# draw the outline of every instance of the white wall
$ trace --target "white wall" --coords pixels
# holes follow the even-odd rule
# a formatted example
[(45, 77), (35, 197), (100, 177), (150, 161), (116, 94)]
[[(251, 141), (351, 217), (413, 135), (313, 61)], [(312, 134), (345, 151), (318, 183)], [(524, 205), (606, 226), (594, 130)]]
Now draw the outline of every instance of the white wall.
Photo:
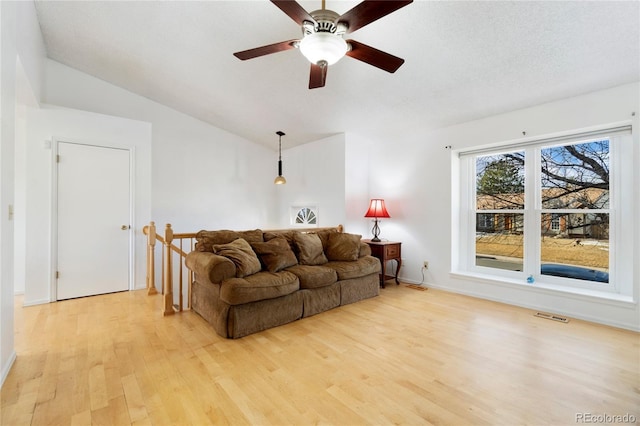
[(16, 13), (15, 5), (0, 1), (0, 177), (0, 335), (0, 383), (3, 383), (15, 357), (13, 332), (13, 225), (8, 213), (9, 206), (13, 206), (14, 164), (15, 99), (16, 27), (15, 17)]
[[(640, 330), (640, 312), (637, 304), (605, 303), (593, 298), (562, 295), (556, 292), (540, 291), (521, 286), (508, 286), (455, 278), (450, 274), (452, 241), (451, 180), (451, 151), (444, 146), (450, 145), (455, 149), (520, 139), (523, 131), (530, 137), (634, 119), (634, 163), (640, 165), (640, 148), (638, 143), (640, 107), (640, 84), (636, 83), (597, 92), (429, 132), (416, 128), (396, 139), (394, 145), (374, 140), (371, 154), (370, 186), (377, 196), (385, 198), (392, 218), (383, 223), (382, 233), (385, 238), (401, 240), (404, 262), (400, 275), (405, 281), (420, 282), (422, 260), (429, 260), (430, 268), (425, 274), (425, 283), (431, 286), (490, 299), (633, 329)], [(634, 259), (640, 260), (640, 227), (636, 223), (633, 233), (629, 235), (635, 248)], [(640, 269), (636, 265), (634, 275), (635, 301), (639, 301)], [(635, 191), (635, 217), (640, 217), (640, 191)], [(640, 172), (638, 168), (634, 171), (635, 187), (640, 189)]]
[(27, 107), (24, 105), (17, 105), (16, 111), (15, 130), (15, 160), (14, 189), (15, 189), (14, 200), (14, 294), (23, 294), (25, 286), (26, 258), (26, 224), (25, 220), (26, 202), (26, 177), (25, 173), (26, 167), (26, 111)]
[(0, 239), (1, 243), (0, 250), (0, 383), (3, 382), (15, 357), (13, 334), (14, 291), (13, 274), (13, 249), (14, 231), (12, 222), (8, 216), (8, 205), (15, 206), (14, 190), (16, 137), (21, 131), (16, 132), (16, 121), (21, 124), (15, 112), (26, 102), (38, 102), (41, 96), (44, 54), (45, 50), (41, 35), (33, 2), (0, 2), (0, 119), (1, 123), (0, 142)]
[(372, 226), (371, 220), (363, 217), (368, 208), (370, 198), (377, 198), (374, 191), (371, 190), (369, 185), (370, 179), (370, 169), (375, 172), (376, 168), (370, 165), (370, 152), (372, 148), (372, 142), (360, 134), (350, 133), (346, 134), (345, 159), (345, 212), (346, 216), (345, 220), (345, 231), (351, 233), (360, 234), (365, 238), (372, 238), (371, 230)]
[(175, 232), (190, 232), (195, 230), (227, 228), (240, 229), (273, 226), (278, 222), (273, 216), (275, 191), (273, 182), (273, 151), (220, 129), (49, 59), (46, 68), (45, 101), (50, 104), (148, 122), (152, 124), (152, 218), (160, 229), (167, 223), (171, 223)]
[(16, 42), (17, 53), (19, 57), (20, 65), (24, 72), (26, 78), (24, 81), (28, 83), (30, 89), (28, 93), (23, 93), (23, 95), (32, 95), (35, 100), (39, 102), (42, 94), (44, 81), (44, 64), (46, 57), (46, 50), (43, 42), (34, 2), (30, 1), (18, 2), (16, 13), (16, 17), (18, 32)]
[(26, 216), (25, 221), (26, 261), (24, 305), (52, 302), (51, 279), (53, 266), (51, 243), (52, 230), (55, 226), (52, 208), (52, 186), (54, 169), (53, 150), (55, 140), (131, 149), (134, 153), (134, 209), (135, 213), (133, 227), (135, 238), (134, 286), (144, 289), (146, 273), (145, 266), (146, 241), (140, 229), (151, 220), (151, 125), (147, 123), (99, 114), (74, 110), (43, 104), (41, 108), (27, 108), (26, 154), (25, 169), (26, 180), (25, 191)]
[(270, 176), (269, 183), (275, 188), (277, 195), (277, 204), (276, 211), (277, 219), (276, 228), (290, 228), (290, 211), (292, 206), (314, 205), (318, 207), (318, 226), (333, 226), (345, 223), (345, 134), (340, 134), (317, 141), (288, 149), (284, 149), (286, 145), (286, 135), (283, 139), (283, 173), (288, 182), (284, 185), (273, 185), (273, 180), (277, 175), (277, 155), (270, 156)]

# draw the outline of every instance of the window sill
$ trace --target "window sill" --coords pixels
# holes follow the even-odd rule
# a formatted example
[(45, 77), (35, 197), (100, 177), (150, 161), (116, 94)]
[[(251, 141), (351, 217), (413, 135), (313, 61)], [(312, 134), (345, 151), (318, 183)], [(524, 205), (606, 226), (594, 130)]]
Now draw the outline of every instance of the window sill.
[(541, 282), (537, 282), (533, 284), (522, 283), (521, 281), (497, 276), (461, 271), (454, 271), (450, 272), (450, 277), (472, 281), (481, 282), (487, 284), (503, 286), (513, 288), (522, 289), (536, 293), (567, 297), (594, 302), (605, 303), (621, 307), (633, 308), (637, 305), (632, 296), (623, 295), (616, 293), (558, 285)]

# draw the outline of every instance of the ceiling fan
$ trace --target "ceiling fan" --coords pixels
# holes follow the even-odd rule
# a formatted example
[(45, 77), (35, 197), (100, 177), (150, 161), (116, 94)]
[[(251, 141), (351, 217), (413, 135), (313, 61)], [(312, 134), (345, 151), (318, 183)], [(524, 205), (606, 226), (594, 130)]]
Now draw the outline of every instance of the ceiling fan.
[(309, 89), (325, 87), (327, 68), (346, 55), (391, 73), (395, 72), (404, 62), (404, 59), (400, 58), (353, 40), (346, 40), (342, 37), (361, 28), (411, 3), (414, 0), (365, 0), (360, 3), (342, 15), (325, 8), (325, 0), (322, 0), (322, 9), (309, 13), (294, 0), (270, 0), (280, 9), (298, 24), (302, 29), (303, 39), (294, 39), (234, 53), (237, 58), (245, 60), (283, 51), (298, 48), (311, 63)]

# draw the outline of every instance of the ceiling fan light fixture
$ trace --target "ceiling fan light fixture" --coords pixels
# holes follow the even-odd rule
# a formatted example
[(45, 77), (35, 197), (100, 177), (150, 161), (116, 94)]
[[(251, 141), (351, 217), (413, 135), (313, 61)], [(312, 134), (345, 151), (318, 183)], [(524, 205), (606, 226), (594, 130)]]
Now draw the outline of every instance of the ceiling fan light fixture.
[(309, 75), (309, 89), (317, 89), (325, 86), (327, 76), (328, 66), (336, 63), (345, 55), (393, 74), (404, 63), (403, 59), (351, 39), (345, 40), (344, 36), (372, 23), (412, 3), (415, 0), (363, 0), (341, 16), (334, 11), (326, 9), (324, 0), (321, 9), (309, 12), (299, 4), (298, 0), (269, 0), (302, 28), (302, 39), (284, 41), (234, 53), (238, 59), (245, 60), (297, 48), (311, 63)]
[(341, 37), (332, 33), (326, 32), (318, 32), (306, 35), (299, 43), (299, 48), (301, 52), (312, 64), (321, 65), (326, 62), (326, 65), (333, 65), (345, 55), (349, 48), (347, 42)]

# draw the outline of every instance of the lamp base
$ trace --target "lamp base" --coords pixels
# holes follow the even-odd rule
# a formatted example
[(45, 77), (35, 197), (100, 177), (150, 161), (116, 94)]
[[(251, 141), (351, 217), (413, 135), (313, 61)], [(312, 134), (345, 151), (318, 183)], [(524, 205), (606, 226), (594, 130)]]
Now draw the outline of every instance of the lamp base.
[(378, 219), (376, 218), (375, 217), (374, 224), (374, 225), (372, 229), (372, 232), (374, 236), (371, 240), (373, 242), (379, 242), (381, 241), (378, 237), (380, 230), (378, 223)]

